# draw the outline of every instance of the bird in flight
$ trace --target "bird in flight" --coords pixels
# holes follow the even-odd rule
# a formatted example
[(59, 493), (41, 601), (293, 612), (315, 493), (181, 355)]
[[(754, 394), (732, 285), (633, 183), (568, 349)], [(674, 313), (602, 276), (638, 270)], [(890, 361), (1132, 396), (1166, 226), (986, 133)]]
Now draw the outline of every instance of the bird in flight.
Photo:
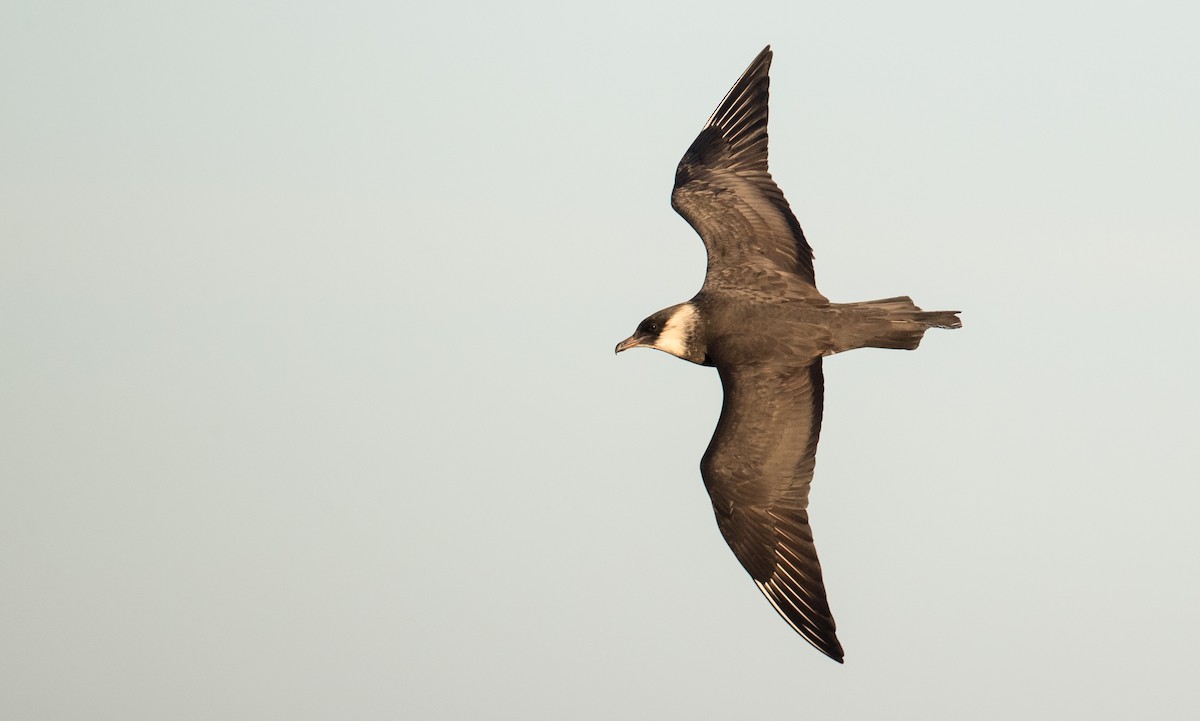
[(717, 427), (701, 462), (701, 474), (712, 501), (718, 527), (733, 552), (778, 613), (809, 643), (840, 664), (845, 659), (827, 599), (807, 510), (823, 407), (823, 357), (863, 347), (915, 350), (928, 328), (960, 328), (959, 311), (922, 311), (907, 296), (852, 303), (832, 303), (816, 289), (812, 251), (783, 194), (768, 172), (768, 86), (772, 53), (769, 45), (757, 56), (716, 109), (677, 167), (671, 205), (700, 235), (708, 255), (704, 285), (692, 299), (654, 313), (640, 323), (633, 334), (616, 346), (616, 353), (638, 346), (657, 349), (691, 362), (717, 368), (725, 395)]

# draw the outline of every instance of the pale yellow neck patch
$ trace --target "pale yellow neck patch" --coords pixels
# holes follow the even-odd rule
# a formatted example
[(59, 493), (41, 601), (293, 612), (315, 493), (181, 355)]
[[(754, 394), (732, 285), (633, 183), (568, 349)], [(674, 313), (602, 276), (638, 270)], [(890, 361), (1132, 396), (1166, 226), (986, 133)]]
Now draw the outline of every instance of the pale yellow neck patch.
[(678, 357), (685, 357), (689, 340), (693, 334), (697, 319), (697, 310), (691, 303), (685, 303), (680, 305), (667, 321), (664, 328), (655, 343), (655, 347)]

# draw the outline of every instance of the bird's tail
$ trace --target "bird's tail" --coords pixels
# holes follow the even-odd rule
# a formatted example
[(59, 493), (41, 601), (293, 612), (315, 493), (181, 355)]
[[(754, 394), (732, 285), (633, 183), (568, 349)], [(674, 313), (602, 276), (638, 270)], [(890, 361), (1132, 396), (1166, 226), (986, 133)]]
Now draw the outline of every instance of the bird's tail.
[(961, 327), (961, 321), (956, 314), (961, 311), (924, 311), (915, 305), (909, 297), (903, 296), (849, 304), (858, 309), (862, 309), (869, 320), (865, 327), (871, 330), (862, 342), (862, 347), (869, 347), (912, 350), (918, 347), (926, 330), (932, 327), (954, 329)]

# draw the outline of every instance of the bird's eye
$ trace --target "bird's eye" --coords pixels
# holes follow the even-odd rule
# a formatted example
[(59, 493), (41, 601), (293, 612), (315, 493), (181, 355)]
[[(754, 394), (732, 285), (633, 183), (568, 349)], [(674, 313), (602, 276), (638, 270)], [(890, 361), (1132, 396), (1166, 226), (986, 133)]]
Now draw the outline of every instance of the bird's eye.
[(658, 332), (658, 324), (653, 322), (646, 324), (645, 329), (648, 332)]

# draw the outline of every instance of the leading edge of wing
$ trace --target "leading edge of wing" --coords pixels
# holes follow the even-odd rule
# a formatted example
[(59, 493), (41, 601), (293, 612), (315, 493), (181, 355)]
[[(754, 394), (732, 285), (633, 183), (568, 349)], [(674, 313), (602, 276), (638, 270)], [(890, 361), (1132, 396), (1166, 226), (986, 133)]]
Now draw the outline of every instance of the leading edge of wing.
[(726, 95), (681, 160), (677, 169), (671, 204), (700, 235), (708, 253), (710, 278), (763, 263), (793, 275), (815, 287), (812, 251), (783, 194), (768, 172), (768, 136), (769, 72), (772, 56), (769, 45), (759, 54)]

